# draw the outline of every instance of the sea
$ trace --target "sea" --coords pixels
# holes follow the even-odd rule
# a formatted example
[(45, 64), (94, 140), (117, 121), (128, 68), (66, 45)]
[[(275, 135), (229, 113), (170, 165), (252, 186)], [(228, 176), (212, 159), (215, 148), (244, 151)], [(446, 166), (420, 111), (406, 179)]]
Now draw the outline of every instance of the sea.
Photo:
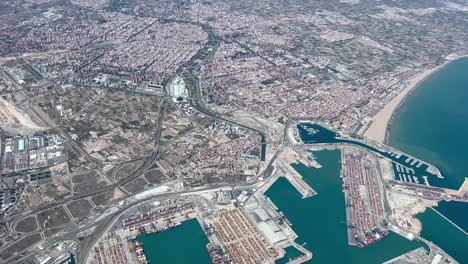
[[(461, 58), (450, 63), (432, 75), (420, 84), (406, 99), (395, 114), (391, 123), (387, 141), (389, 145), (437, 166), (445, 178), (443, 187), (454, 189), (458, 189), (468, 175), (468, 58)], [(468, 236), (454, 227), (432, 210), (428, 211), (417, 216), (423, 225), (422, 236), (438, 245), (461, 263), (468, 263)], [(435, 209), (444, 215), (463, 229), (468, 232), (468, 203), (454, 202), (442, 202)]]
[[(303, 176), (305, 181), (316, 191), (318, 195), (304, 199), (290, 183), (283, 177), (279, 178), (266, 193), (272, 201), (285, 215), (293, 225), (292, 227), (299, 237), (296, 242), (303, 245), (314, 254), (310, 263), (381, 263), (414, 249), (425, 245), (417, 241), (410, 241), (396, 234), (392, 233), (386, 238), (363, 249), (348, 245), (344, 195), (342, 191), (342, 180), (340, 176), (341, 163), (339, 150), (325, 150), (313, 153), (317, 160), (323, 167), (319, 169), (311, 168), (301, 164), (293, 164), (294, 168)], [(297, 254), (287, 252), (286, 257), (277, 263), (286, 263), (289, 258), (293, 259)]]
[[(407, 98), (395, 114), (391, 124), (387, 143), (391, 146), (437, 166), (445, 177), (442, 187), (458, 189), (468, 173), (468, 75), (468, 59), (464, 58), (450, 63), (420, 84)], [(363, 249), (347, 245), (345, 202), (341, 188), (342, 182), (339, 176), (341, 163), (339, 150), (326, 150), (314, 153), (318, 161), (323, 167), (319, 169), (309, 168), (301, 164), (292, 165), (319, 194), (302, 200), (300, 195), (285, 178), (279, 178), (266, 193), (266, 194), (286, 216), (290, 221), (299, 237), (296, 241), (314, 253), (310, 263), (381, 263), (419, 247), (428, 247), (419, 241), (410, 241), (393, 233), (383, 240)], [(197, 220), (190, 220), (179, 227), (157, 234), (139, 237), (150, 263), (210, 263), (210, 258), (205, 247), (208, 242)], [(429, 209), (416, 217), (424, 224), (421, 236), (435, 243), (461, 263), (468, 263), (468, 237), (449, 223), (433, 210)], [(468, 230), (468, 203), (442, 202), (435, 209), (465, 230)], [(301, 253), (293, 248), (287, 248), (285, 257), (276, 263), (286, 263), (291, 259), (298, 257)]]

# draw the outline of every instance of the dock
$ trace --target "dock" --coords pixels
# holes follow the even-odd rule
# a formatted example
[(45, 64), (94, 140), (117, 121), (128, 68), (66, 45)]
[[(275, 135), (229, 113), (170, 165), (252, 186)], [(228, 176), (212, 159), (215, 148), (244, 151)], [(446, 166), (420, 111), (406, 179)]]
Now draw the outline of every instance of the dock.
[(292, 241), (291, 246), (295, 247), (298, 251), (303, 252), (301, 253), (305, 254), (288, 262), (288, 264), (300, 264), (305, 263), (312, 259), (313, 255), (311, 252), (302, 246), (295, 242), (293, 242)]
[(306, 198), (316, 195), (317, 195), (317, 192), (310, 187), (304, 180), (302, 176), (292, 167), (288, 164), (286, 165), (278, 166), (278, 168), (282, 173), (283, 171), (283, 175), (291, 184), (302, 196), (303, 199)]
[(277, 174), (286, 178), (302, 196), (302, 198), (306, 198), (317, 194), (304, 180), (302, 175), (297, 172), (291, 165), (298, 162), (303, 164), (309, 167), (319, 168), (321, 167), (315, 159), (308, 152), (297, 150), (290, 148), (285, 148), (281, 154), (278, 160), (277, 167)]
[(385, 217), (382, 191), (380, 187), (378, 164), (374, 156), (370, 156), (365, 152), (355, 149), (346, 149), (341, 152), (342, 158), (342, 168), (341, 177), (343, 181), (342, 191), (344, 192), (346, 205), (346, 222), (348, 237), (348, 243), (362, 248), (370, 245), (386, 237), (388, 233), (382, 223)]

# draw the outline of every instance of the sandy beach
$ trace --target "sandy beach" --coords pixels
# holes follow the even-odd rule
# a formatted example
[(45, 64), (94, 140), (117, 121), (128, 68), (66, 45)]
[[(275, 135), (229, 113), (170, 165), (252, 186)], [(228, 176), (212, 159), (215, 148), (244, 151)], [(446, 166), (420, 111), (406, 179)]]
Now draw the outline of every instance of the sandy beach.
[(394, 113), (409, 94), (422, 82), (431, 75), (439, 70), (445, 66), (453, 60), (449, 60), (441, 65), (437, 67), (430, 69), (425, 70), (406, 81), (407, 87), (405, 88), (395, 97), (379, 112), (373, 117), (373, 121), (369, 128), (365, 131), (364, 136), (372, 140), (382, 143), (385, 141), (388, 128)]

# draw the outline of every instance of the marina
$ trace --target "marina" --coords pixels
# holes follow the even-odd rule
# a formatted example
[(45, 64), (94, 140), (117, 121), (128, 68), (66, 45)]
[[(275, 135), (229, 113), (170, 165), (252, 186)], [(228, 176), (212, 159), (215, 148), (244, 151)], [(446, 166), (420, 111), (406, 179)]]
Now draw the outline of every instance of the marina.
[[(386, 158), (392, 161), (393, 170), (398, 179), (401, 179), (406, 182), (412, 182), (415, 176), (418, 182), (426, 182), (427, 185), (434, 186), (443, 187), (444, 178), (441, 173), (436, 167), (422, 161), (406, 153), (404, 153), (388, 146), (367, 140), (349, 139), (345, 137), (342, 137), (337, 133), (325, 127), (321, 124), (302, 122), (297, 125), (297, 129), (299, 130), (299, 137), (304, 144), (318, 145), (323, 144), (348, 145), (352, 145), (364, 148), (378, 155)], [(307, 131), (313, 131), (312, 135)], [(429, 177), (431, 178), (424, 179), (424, 177)], [(408, 174), (411, 178), (407, 178)]]
[[(342, 180), (339, 176), (341, 167), (340, 156), (340, 151), (336, 150), (328, 151), (313, 152), (322, 168), (310, 168), (302, 164), (294, 164), (293, 166), (304, 178), (309, 185), (317, 191), (318, 195), (304, 199), (300, 195), (285, 178), (279, 178), (266, 193), (273, 202), (288, 218), (298, 236), (296, 241), (314, 254), (310, 263), (381, 263), (424, 245), (417, 241), (410, 241), (391, 232), (387, 238), (364, 248), (359, 248), (348, 244), (347, 234), (346, 217), (345, 200), (342, 191)], [(300, 256), (291, 252), (291, 258)], [(285, 263), (283, 259), (278, 263)]]
[(183, 0), (70, 0), (5, 0), (0, 3), (0, 172), (0, 264), (53, 264), (64, 263), (97, 264), (305, 264), (378, 264), (468, 264), (468, 136), (468, 0), (391, 0), (379, 1)]
[[(418, 249), (420, 258), (426, 245), (416, 240), (411, 241), (404, 238), (406, 232), (393, 228), (389, 228), (384, 220), (385, 213), (379, 181), (378, 170), (379, 162), (374, 163), (366, 152), (389, 160), (389, 168), (393, 173), (395, 178), (388, 183), (397, 192), (419, 196), (432, 200), (439, 200), (446, 195), (447, 181), (453, 181), (452, 175), (446, 175), (444, 170), (439, 171), (430, 159), (426, 162), (412, 156), (413, 152), (408, 150), (398, 151), (391, 147), (369, 141), (348, 138), (320, 125), (303, 123), (297, 126), (299, 136), (308, 144), (302, 148), (294, 148), (295, 153), (287, 151), (291, 157), (295, 156), (304, 163), (310, 163), (308, 167), (303, 164), (293, 164), (293, 159), (281, 158), (282, 162), (276, 165), (278, 175), (287, 177), (279, 177), (266, 193), (268, 198), (260, 202), (266, 204), (278, 212), (280, 219), (295, 230), (290, 232), (297, 234), (291, 246), (284, 248), (284, 256), (278, 260), (280, 253), (260, 240), (249, 246), (257, 251), (252, 251), (251, 259), (258, 257), (276, 259), (276, 263), (301, 263), (307, 256), (302, 252), (313, 252), (311, 263), (326, 263), (335, 262), (360, 263), (364, 261), (370, 263), (379, 263), (395, 259), (412, 250)], [(417, 216), (423, 226), (422, 239), (432, 241), (458, 260), (467, 258), (461, 248), (467, 241), (463, 228), (463, 213), (466, 203), (456, 202), (441, 202), (439, 206), (429, 210)], [(138, 240), (174, 232), (191, 222), (197, 223), (200, 236), (206, 238), (199, 224), (192, 220), (182, 223), (170, 222), (156, 230), (150, 223), (154, 217), (150, 214), (138, 219), (130, 218), (122, 224), (139, 233)], [(230, 212), (236, 219), (259, 216), (264, 223), (261, 230), (270, 244), (281, 245), (286, 237), (268, 237), (269, 229), (275, 230), (274, 223), (278, 218), (262, 218), (258, 207), (247, 209), (245, 215), (239, 211)], [(217, 247), (207, 241), (202, 246), (206, 263), (223, 263), (223, 255)], [(217, 236), (221, 237), (225, 248), (230, 248), (232, 242), (243, 238), (230, 238), (220, 233), (239, 228), (226, 222), (216, 224)], [(305, 147), (313, 145), (324, 146), (332, 144), (338, 148), (355, 149), (355, 151), (343, 150), (322, 151), (313, 153), (317, 160), (307, 158)], [(144, 256), (151, 263), (152, 247), (143, 242), (135, 251), (144, 252)], [(343, 165), (351, 170), (339, 171)], [(336, 249), (344, 253), (337, 256)], [(426, 156), (415, 154), (426, 160)]]
[[(428, 78), (416, 88), (400, 107), (393, 117), (387, 139), (387, 144), (417, 156), (437, 166), (445, 177), (438, 186), (457, 190), (467, 177), (468, 165), (466, 158), (468, 123), (460, 121), (468, 119), (468, 110), (465, 105), (468, 98), (468, 77), (466, 73), (468, 69), (468, 58), (462, 58), (450, 63)], [(468, 242), (468, 236), (447, 221), (433, 210), (428, 210), (417, 216), (423, 226), (421, 236), (435, 243), (457, 260), (462, 262), (468, 260), (468, 253), (465, 246)], [(464, 202), (448, 202), (442, 201), (435, 209), (467, 232), (468, 203)]]

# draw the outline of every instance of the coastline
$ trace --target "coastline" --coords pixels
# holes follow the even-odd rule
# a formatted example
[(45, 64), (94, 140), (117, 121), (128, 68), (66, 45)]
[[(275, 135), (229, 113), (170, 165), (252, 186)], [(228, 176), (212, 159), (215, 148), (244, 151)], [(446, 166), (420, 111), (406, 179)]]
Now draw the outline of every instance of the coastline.
[(402, 91), (385, 105), (383, 109), (378, 112), (373, 118), (371, 125), (367, 128), (363, 135), (368, 138), (377, 142), (382, 143), (386, 143), (388, 135), (389, 128), (396, 112), (400, 107), (406, 100), (409, 95), (422, 83), (431, 76), (450, 63), (457, 60), (468, 56), (468, 55), (462, 55), (456, 57), (452, 59), (448, 59), (442, 64), (436, 67), (429, 69), (427, 69), (418, 74), (414, 76), (410, 79), (405, 81), (408, 85)]

